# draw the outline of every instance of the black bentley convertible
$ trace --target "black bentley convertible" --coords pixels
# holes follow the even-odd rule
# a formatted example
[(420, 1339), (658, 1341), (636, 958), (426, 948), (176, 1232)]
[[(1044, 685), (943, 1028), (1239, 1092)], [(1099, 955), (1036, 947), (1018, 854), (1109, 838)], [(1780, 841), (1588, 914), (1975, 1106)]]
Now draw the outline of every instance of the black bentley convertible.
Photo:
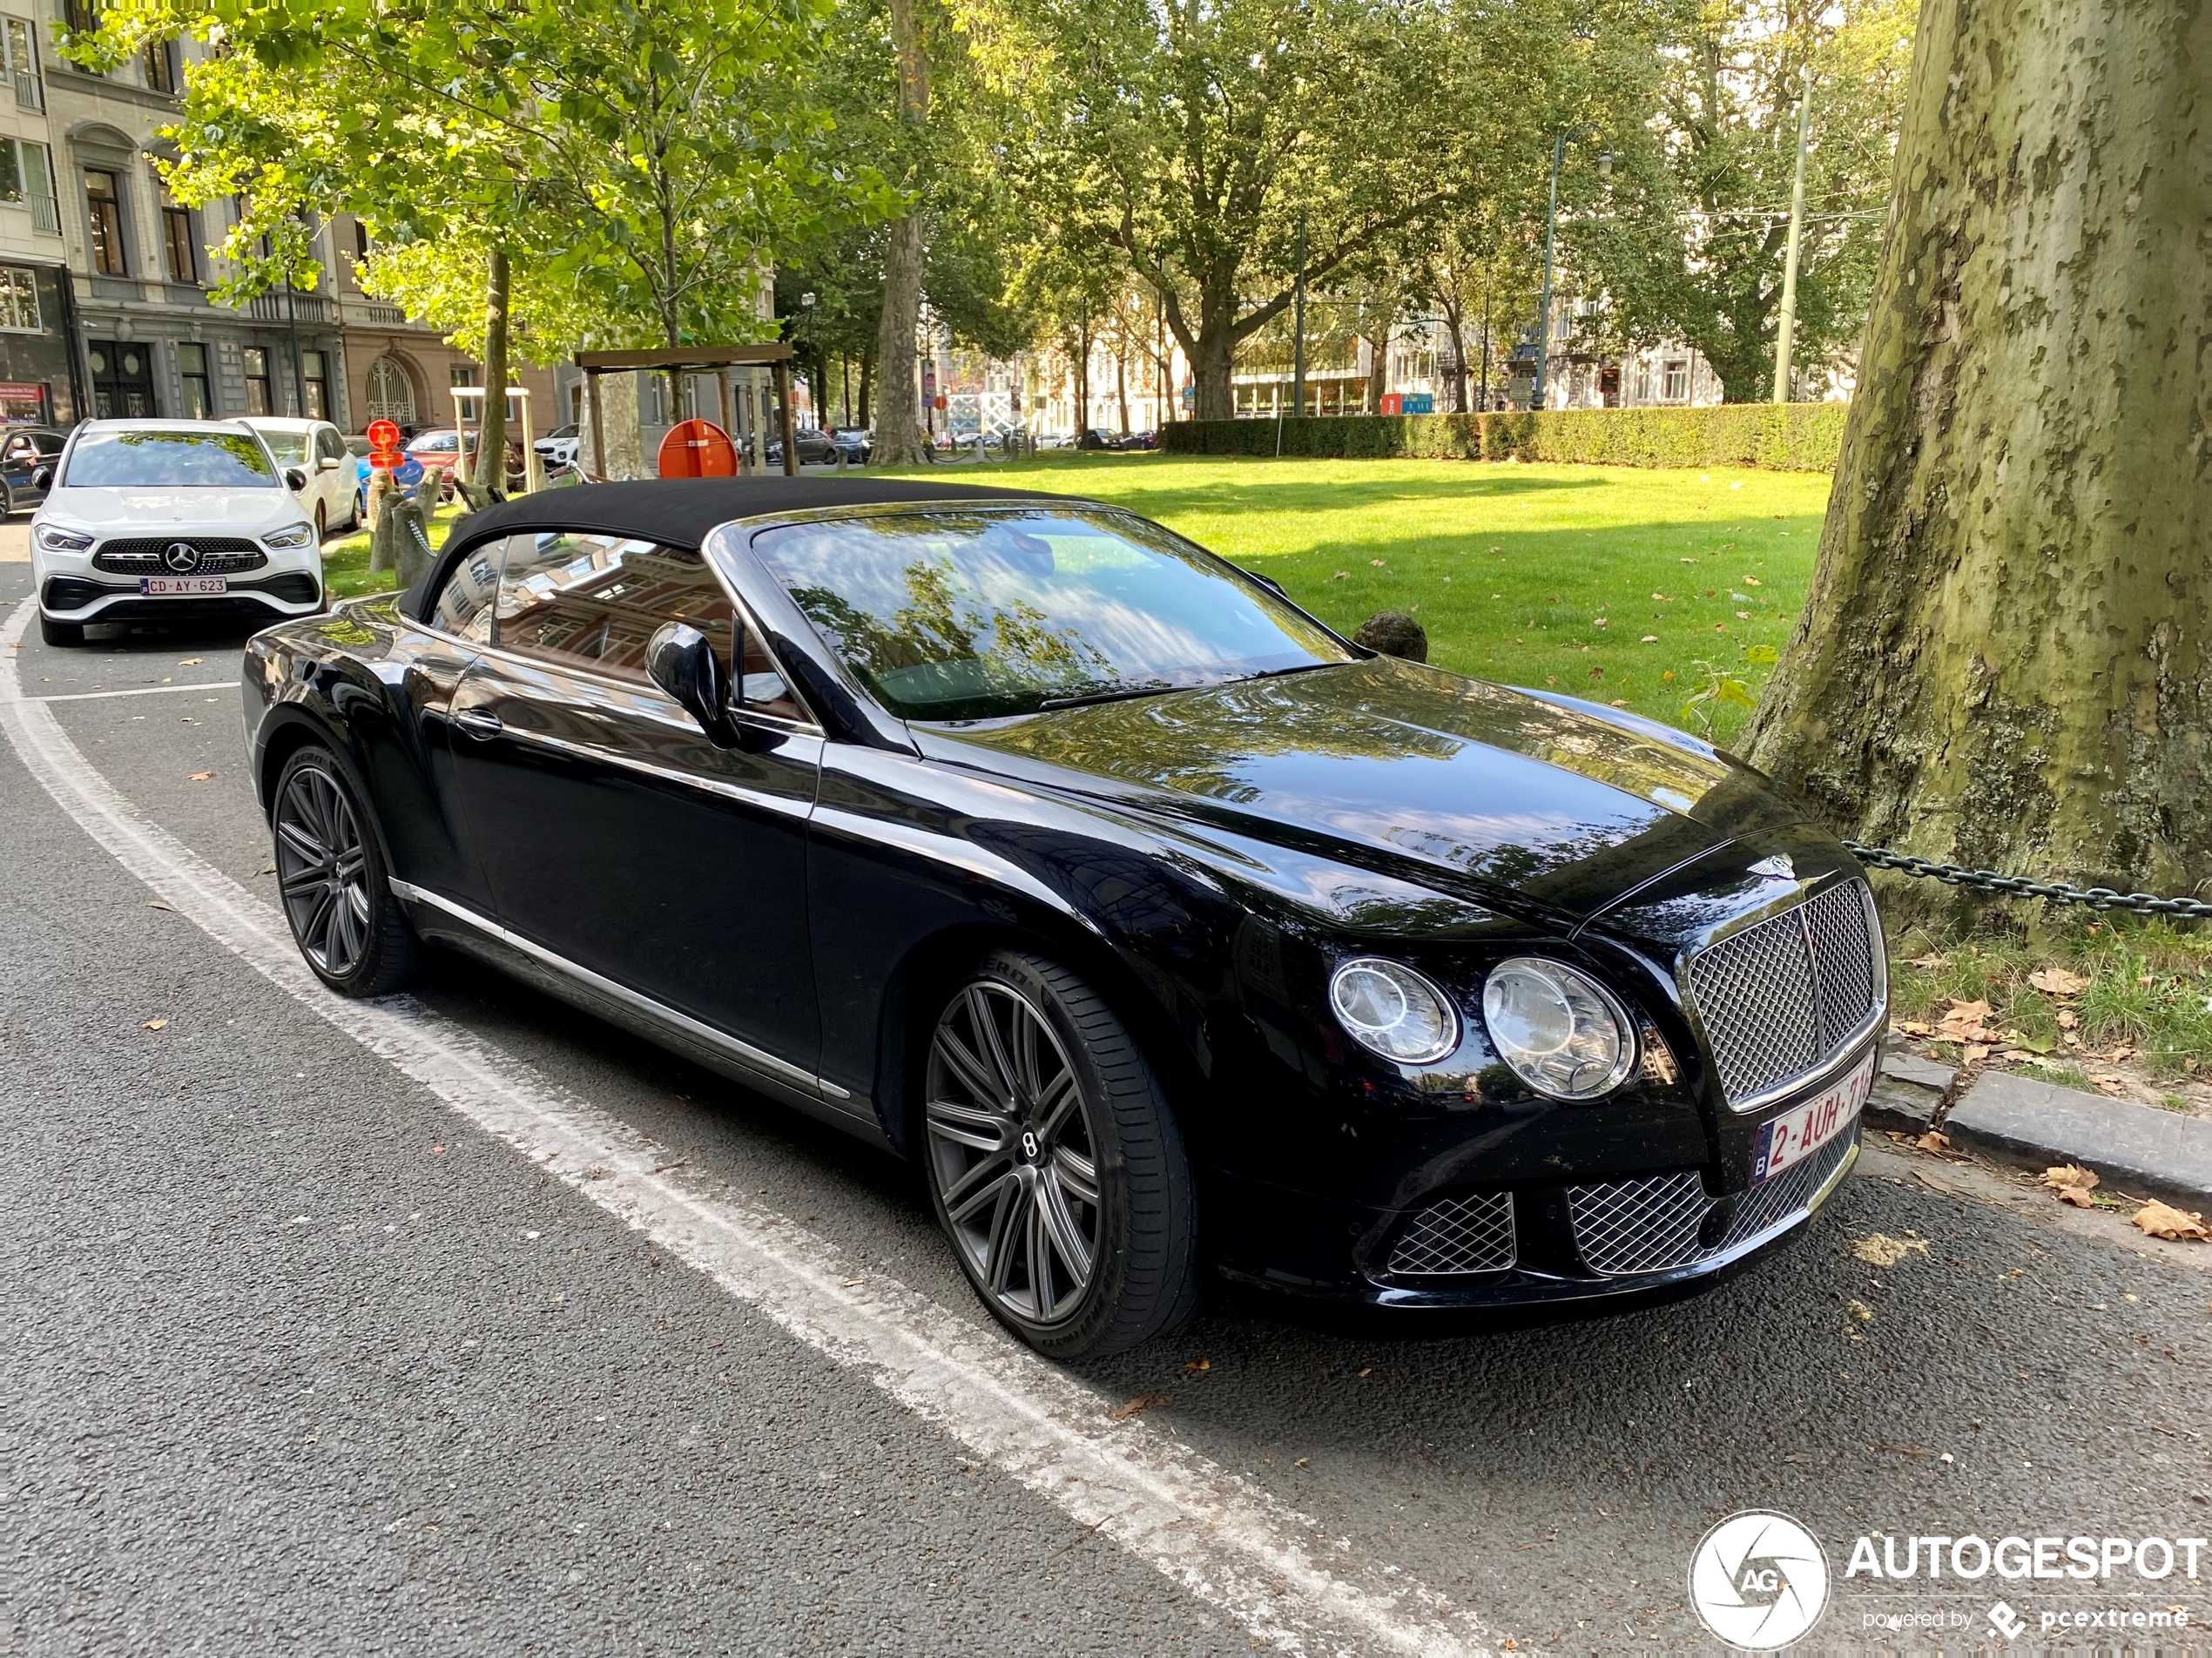
[(1861, 870), (1754, 772), (1677, 731), (1617, 711), (1369, 654), (1298, 609), (1273, 585), (1126, 511), (1065, 497), (921, 483), (767, 479), (597, 485), (534, 495), (469, 517), (419, 586), (259, 634), (246, 653), (246, 718), (287, 913), (307, 961), (340, 994), (373, 996), (402, 984), (426, 942), (466, 950), (918, 1164), (960, 1263), (997, 1317), (1049, 1355), (1103, 1354), (1168, 1330), (1193, 1309), (1202, 1271), (1312, 1297), (1404, 1311), (1594, 1304), (1706, 1281), (1800, 1228), (1853, 1161), (1887, 997), (1879, 924)]

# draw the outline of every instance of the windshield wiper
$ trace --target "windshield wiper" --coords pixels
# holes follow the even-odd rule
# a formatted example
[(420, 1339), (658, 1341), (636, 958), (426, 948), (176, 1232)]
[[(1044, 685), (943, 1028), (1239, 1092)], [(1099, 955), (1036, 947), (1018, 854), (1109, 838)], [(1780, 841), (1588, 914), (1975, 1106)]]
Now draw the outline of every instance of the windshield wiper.
[(1258, 671), (1244, 677), (1250, 679), (1264, 679), (1305, 672), (1325, 668), (1345, 665), (1342, 662), (1323, 660), (1268, 670)]
[(1155, 682), (1146, 684), (1105, 689), (1078, 695), (1042, 699), (1037, 705), (1039, 712), (1083, 705), (1148, 697), (1194, 687)]

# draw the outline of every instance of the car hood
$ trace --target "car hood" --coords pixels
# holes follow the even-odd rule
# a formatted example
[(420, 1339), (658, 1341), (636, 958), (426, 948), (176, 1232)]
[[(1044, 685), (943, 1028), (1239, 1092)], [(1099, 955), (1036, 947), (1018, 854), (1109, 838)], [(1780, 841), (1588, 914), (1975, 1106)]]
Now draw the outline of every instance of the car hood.
[(1797, 826), (1801, 816), (1752, 772), (1701, 745), (1625, 715), (1617, 719), (1419, 664), (1382, 657), (1288, 676), (1042, 713), (1010, 721), (918, 729), (930, 756), (1354, 865), (1510, 909), (1586, 920), (1645, 885), (1739, 840)]
[(131, 530), (156, 535), (168, 531), (229, 529), (256, 531), (296, 522), (300, 516), (298, 502), (285, 488), (233, 489), (213, 488), (64, 488), (51, 494), (39, 516), (44, 519), (102, 530)]

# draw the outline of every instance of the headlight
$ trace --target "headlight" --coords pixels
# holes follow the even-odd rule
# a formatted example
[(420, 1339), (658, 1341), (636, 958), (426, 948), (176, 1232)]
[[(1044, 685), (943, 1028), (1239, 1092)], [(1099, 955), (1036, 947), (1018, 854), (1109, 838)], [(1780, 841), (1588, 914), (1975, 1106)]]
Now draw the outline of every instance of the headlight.
[(304, 546), (314, 538), (312, 525), (301, 522), (262, 536), (263, 543), (272, 549), (287, 549)]
[(43, 522), (36, 525), (35, 533), (40, 545), (50, 550), (75, 552), (88, 549), (97, 537), (91, 533)]
[(1611, 994), (1587, 975), (1561, 963), (1537, 958), (1513, 958), (1501, 963), (1488, 974), (1483, 992), (1483, 1014), (1498, 1054), (1521, 1079), (1541, 1094), (1563, 1100), (1588, 1100), (1609, 1092), (1625, 1080), (1635, 1059), (1635, 1048), (1626, 1014)]
[(1331, 1001), (1345, 1029), (1365, 1048), (1395, 1062), (1419, 1063), (1436, 1061), (1453, 1052), (1460, 1041), (1459, 1017), (1446, 997), (1422, 975), (1396, 962), (1362, 957), (1338, 967), (1331, 981)]

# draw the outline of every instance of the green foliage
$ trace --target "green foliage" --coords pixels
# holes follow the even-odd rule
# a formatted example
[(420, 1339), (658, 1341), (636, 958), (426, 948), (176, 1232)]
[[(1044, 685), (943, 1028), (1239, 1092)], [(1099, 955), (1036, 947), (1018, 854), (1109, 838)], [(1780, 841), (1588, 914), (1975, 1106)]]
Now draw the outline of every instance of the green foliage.
[(395, 259), (388, 275), (369, 271), (371, 286), (456, 319), (496, 240), (519, 269), (520, 332), (541, 356), (572, 347), (585, 331), (602, 342), (758, 338), (758, 271), (830, 211), (880, 211), (892, 205), (879, 177), (863, 168), (833, 178), (821, 162), (828, 118), (807, 95), (805, 72), (828, 20), (832, 0), (698, 0), (681, 7), (636, 7), (620, 0), (524, 8), (484, 0), (114, 0), (96, 34), (71, 41), (71, 55), (102, 66), (159, 40), (192, 35), (222, 49), (189, 67), (175, 160), (158, 163), (177, 196), (195, 206), (233, 198), (244, 213), (220, 251), (232, 265), (219, 292), (235, 300), (286, 280), (312, 289), (320, 275), (309, 250), (315, 216), (355, 211)]
[[(1286, 418), (1281, 421), (1280, 454), (1285, 457), (1482, 459), (1653, 467), (1753, 466), (1794, 471), (1831, 471), (1836, 464), (1847, 407), (1840, 404), (1762, 405), (1421, 415)], [(1278, 421), (1264, 419), (1170, 423), (1162, 434), (1163, 449), (1177, 454), (1271, 456), (1278, 452)]]
[[(1749, 711), (1757, 706), (1756, 691), (1732, 664), (1718, 664), (1702, 657), (1692, 660), (1692, 688), (1679, 714), (1680, 722), (1710, 738), (1714, 732), (1714, 716), (1724, 704)], [(1743, 671), (1757, 667), (1771, 668), (1778, 659), (1778, 651), (1772, 646), (1746, 645), (1740, 647)]]
[[(1797, 110), (1804, 71), (1813, 75), (1805, 227), (1797, 291), (1794, 360), (1811, 370), (1838, 349), (1854, 347), (1865, 325), (1910, 68), (1916, 6), (1908, 0), (1852, 0), (1831, 8), (1774, 8), (1754, 0), (1677, 0), (1656, 10), (1662, 48), (1640, 65), (1649, 117), (1604, 134), (1615, 156), (1611, 181), (1561, 219), (1571, 286), (1606, 303), (1579, 330), (1586, 346), (1611, 347), (1685, 339), (1710, 361), (1733, 402), (1769, 396), (1796, 150)], [(1568, 173), (1588, 186), (1595, 178), (1595, 138), (1571, 160)]]

